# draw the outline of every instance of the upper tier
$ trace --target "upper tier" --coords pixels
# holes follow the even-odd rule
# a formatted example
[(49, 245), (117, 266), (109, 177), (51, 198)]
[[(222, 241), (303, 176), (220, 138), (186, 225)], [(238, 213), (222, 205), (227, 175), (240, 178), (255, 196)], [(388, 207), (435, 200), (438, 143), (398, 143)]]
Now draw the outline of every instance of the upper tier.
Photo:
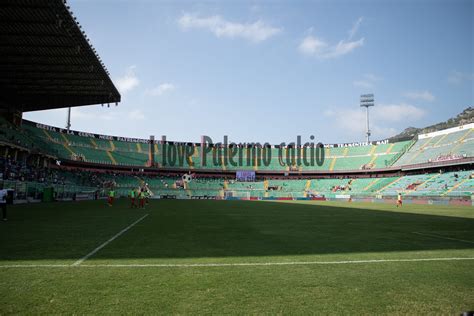
[(419, 136), (417, 142), (394, 164), (398, 166), (431, 162), (455, 160), (465, 157), (470, 157), (474, 156), (474, 123), (464, 125), (422, 135)]
[[(181, 165), (178, 158), (175, 166), (163, 165), (164, 157), (163, 143), (155, 143), (152, 148), (154, 155), (154, 165), (160, 167), (179, 168), (187, 170), (193, 169), (286, 171), (291, 170), (312, 171), (355, 170), (389, 167), (394, 164), (398, 166), (447, 159), (453, 159), (464, 156), (471, 157), (474, 151), (474, 138), (472, 134), (473, 126), (468, 125), (455, 129), (447, 130), (443, 133), (438, 132), (425, 135), (418, 140), (389, 143), (388, 141), (374, 142), (370, 144), (330, 145), (325, 148), (325, 159), (322, 165), (291, 167), (291, 163), (284, 166), (280, 164), (279, 157), (280, 149), (271, 147), (271, 160), (268, 166), (251, 161), (247, 161), (247, 149), (242, 150), (243, 165), (233, 166), (229, 164), (222, 166), (222, 157), (214, 163), (213, 157), (216, 153), (215, 147), (206, 154), (207, 165), (203, 165), (201, 152), (202, 148), (188, 142), (186, 146), (192, 154), (189, 160), (184, 159)], [(78, 160), (95, 163), (113, 165), (133, 166), (137, 167), (150, 166), (149, 140), (118, 137), (71, 131), (32, 122), (24, 121), (21, 129), (17, 129), (7, 122), (1, 121), (3, 134), (0, 134), (0, 139), (7, 142), (20, 144), (28, 148), (34, 148), (63, 160)], [(280, 152), (286, 157), (286, 148)]]

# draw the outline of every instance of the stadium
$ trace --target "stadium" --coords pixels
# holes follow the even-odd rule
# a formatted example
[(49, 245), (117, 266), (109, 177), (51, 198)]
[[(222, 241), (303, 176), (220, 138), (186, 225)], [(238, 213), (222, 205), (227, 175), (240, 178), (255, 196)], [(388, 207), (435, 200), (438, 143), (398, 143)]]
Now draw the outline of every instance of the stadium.
[(0, 159), (4, 220), (0, 226), (0, 314), (386, 314), (459, 314), (474, 311), (474, 212), (474, 108), (468, 107), (454, 119), (409, 133), (371, 141), (367, 116), (367, 140), (320, 144), (313, 135), (299, 136), (287, 144), (231, 142), (227, 136), (216, 143), (204, 135), (200, 142), (172, 141), (160, 135), (141, 138), (70, 129), (70, 118), (65, 128), (23, 118), (27, 112), (92, 106), (115, 107), (123, 98), (105, 65), (65, 1), (18, 1), (0, 3), (0, 87)]

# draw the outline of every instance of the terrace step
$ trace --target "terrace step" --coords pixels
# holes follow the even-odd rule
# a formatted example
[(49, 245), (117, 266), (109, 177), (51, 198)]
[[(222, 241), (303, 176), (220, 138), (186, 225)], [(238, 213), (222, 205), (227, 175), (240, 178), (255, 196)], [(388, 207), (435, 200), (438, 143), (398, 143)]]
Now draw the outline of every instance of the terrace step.
[(404, 177), (400, 177), (398, 178), (386, 185), (376, 192), (377, 194), (381, 192), (393, 184), (394, 184), (401, 180)]
[(374, 185), (382, 179), (378, 178), (377, 178), (364, 188), (363, 191), (367, 191), (369, 189)]
[(470, 129), (457, 141), (457, 145), (455, 146), (454, 147), (454, 148), (450, 151), (455, 153), (458, 147), (459, 147), (463, 144), (462, 143), (472, 131), (474, 129)]
[(335, 156), (331, 162), (329, 169), (331, 171), (335, 170), (334, 169), (335, 164), (337, 159), (337, 156), (336, 158)]
[(469, 178), (467, 178), (463, 179), (463, 180), (459, 182), (451, 188), (442, 194), (444, 196), (448, 194), (452, 191), (456, 189), (456, 188), (460, 186), (465, 182), (469, 180)]
[(112, 163), (112, 164), (117, 165), (117, 163), (115, 159), (111, 153), (111, 152), (107, 150), (106, 152), (108, 156)]
[(98, 145), (97, 144), (93, 138), (89, 138), (89, 139), (91, 143), (95, 149), (98, 149)]
[(390, 154), (395, 144), (394, 143), (390, 144), (390, 145), (385, 153), (386, 154)]
[(416, 190), (421, 187), (422, 187), (426, 184), (432, 181), (438, 177), (440, 176), (439, 172), (438, 174), (436, 174), (431, 177), (422, 183), (417, 186), (416, 186), (415, 190)]

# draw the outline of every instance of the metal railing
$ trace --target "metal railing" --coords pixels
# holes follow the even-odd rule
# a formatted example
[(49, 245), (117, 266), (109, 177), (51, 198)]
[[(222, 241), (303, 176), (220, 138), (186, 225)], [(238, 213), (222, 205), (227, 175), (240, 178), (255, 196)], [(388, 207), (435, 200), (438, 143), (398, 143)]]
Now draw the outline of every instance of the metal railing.
[(0, 180), (0, 183), (2, 183), (4, 189), (10, 189), (14, 190), (14, 200), (43, 200), (43, 196), (45, 189), (49, 188), (53, 188), (54, 195), (54, 199), (59, 200), (70, 199), (74, 199), (79, 194), (89, 193), (91, 194), (98, 189), (91, 187), (80, 186), (68, 184), (54, 184), (34, 182), (13, 180)]

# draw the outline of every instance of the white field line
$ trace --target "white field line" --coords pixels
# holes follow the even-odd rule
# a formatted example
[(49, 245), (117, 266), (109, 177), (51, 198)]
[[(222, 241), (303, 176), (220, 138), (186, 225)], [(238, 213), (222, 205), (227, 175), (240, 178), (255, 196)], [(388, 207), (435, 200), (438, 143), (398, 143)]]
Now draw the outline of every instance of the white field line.
[(179, 264), (175, 263), (165, 264), (89, 264), (77, 265), (55, 264), (24, 264), (0, 265), (0, 269), (5, 268), (183, 268), (206, 267), (221, 267), (272, 266), (285, 266), (308, 265), (330, 265), (353, 264), (391, 263), (398, 262), (421, 262), (444, 261), (459, 261), (474, 260), (474, 257), (448, 257), (446, 258), (423, 258), (401, 259), (384, 259), (362, 260), (329, 261), (321, 261), (269, 262), (227, 263), (211, 263)]
[(442, 236), (435, 234), (430, 234), (417, 232), (413, 232), (413, 234), (435, 238), (442, 239), (450, 240), (467, 243), (474, 244), (474, 241), (472, 241), (461, 239), (454, 238)]
[(80, 265), (86, 260), (92, 256), (111, 242), (126, 232), (135, 225), (141, 221), (149, 215), (147, 214), (146, 214), (140, 218), (122, 230), (105, 242), (80, 259), (73, 263), (72, 266), (78, 266)]

